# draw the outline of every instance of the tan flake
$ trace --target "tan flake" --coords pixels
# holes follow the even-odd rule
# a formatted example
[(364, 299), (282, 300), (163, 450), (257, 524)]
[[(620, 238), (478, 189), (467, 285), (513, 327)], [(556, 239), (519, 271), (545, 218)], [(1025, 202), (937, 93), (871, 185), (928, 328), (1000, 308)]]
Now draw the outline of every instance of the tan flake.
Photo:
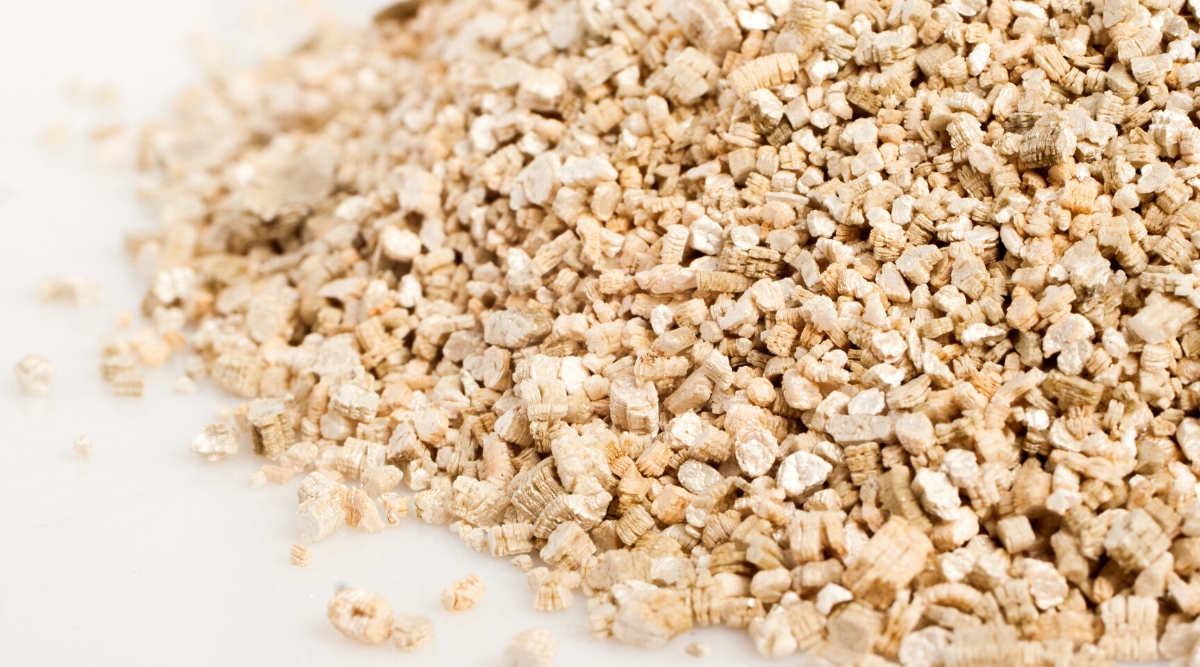
[(383, 597), (365, 590), (354, 588), (346, 588), (338, 592), (329, 602), (327, 613), (329, 619), (335, 628), (348, 638), (367, 644), (380, 644), (388, 639), (392, 632), (393, 614), (391, 606)]
[(535, 628), (519, 632), (504, 650), (503, 663), (505, 667), (549, 667), (553, 662), (556, 650), (554, 635), (547, 630), (539, 628)]
[(400, 613), (395, 615), (392, 627), (392, 639), (398, 649), (404, 652), (411, 652), (427, 647), (432, 643), (434, 636), (434, 629), (432, 621), (427, 616), (411, 613)]
[(52, 364), (45, 358), (33, 355), (28, 355), (17, 364), (14, 370), (19, 387), (28, 396), (43, 396), (49, 393), (50, 384), (54, 376), (55, 370)]
[(441, 596), (442, 606), (448, 611), (458, 612), (471, 609), (481, 600), (486, 592), (486, 585), (475, 575), (470, 575), (465, 579), (456, 581), (444, 590)]

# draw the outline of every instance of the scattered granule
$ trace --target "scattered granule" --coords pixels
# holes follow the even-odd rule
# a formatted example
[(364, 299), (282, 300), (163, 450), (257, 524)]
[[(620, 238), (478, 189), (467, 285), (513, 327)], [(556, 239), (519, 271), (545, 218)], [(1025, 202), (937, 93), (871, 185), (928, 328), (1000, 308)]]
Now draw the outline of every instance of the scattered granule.
[(225, 424), (213, 424), (206, 427), (191, 440), (190, 450), (209, 461), (216, 462), (238, 452), (239, 442), (238, 434), (229, 426)]
[(172, 386), (174, 392), (182, 394), (190, 394), (198, 392), (198, 387), (194, 380), (186, 375), (183, 375), (176, 379)]
[(483, 598), (487, 589), (483, 581), (473, 573), (466, 578), (455, 582), (445, 589), (441, 596), (442, 606), (448, 611), (456, 612), (470, 610)]
[(106, 83), (98, 84), (92, 92), (92, 102), (98, 107), (115, 107), (120, 103), (121, 99), (120, 92), (114, 84)]
[(251, 474), (248, 480), (248, 486), (252, 489), (258, 489), (266, 486), (270, 481), (267, 474), (264, 470), (261, 469)]
[(97, 126), (89, 132), (90, 146), (90, 152), (89, 159), (92, 166), (100, 170), (109, 170), (127, 166), (133, 162), (135, 155), (135, 140), (124, 126), (118, 123)]
[(85, 460), (90, 459), (93, 451), (93, 445), (89, 438), (82, 436), (75, 440), (72, 451), (76, 459), (81, 460)]
[(50, 387), (55, 371), (54, 367), (48, 359), (35, 355), (27, 355), (18, 362), (14, 369), (15, 375), (19, 386), (23, 393), (30, 396), (43, 396), (49, 393)]
[(434, 638), (434, 627), (432, 621), (427, 616), (411, 613), (400, 613), (395, 616), (392, 631), (392, 639), (398, 649), (405, 652), (411, 652), (429, 646)]
[[(1086, 664), (1192, 654), (1200, 597), (1194, 577), (1200, 561), (1200, 421), (1200, 129), (1194, 127), (1197, 23), (1170, 3), (874, 2), (670, 0), (599, 3), (453, 0), (393, 5), (362, 31), (325, 26), (300, 48), (265, 67), (217, 75), (188, 93), (179, 118), (146, 128), (138, 155), (163, 220), (157, 231), (127, 236), (128, 253), (152, 278), (143, 306), (155, 327), (106, 344), (102, 372), (110, 382), (188, 351), (188, 374), (243, 398), (227, 435), (213, 434), (192, 447), (205, 457), (228, 456), (246, 433), (273, 473), (299, 475), (297, 526), (306, 543), (348, 526), (374, 533), (408, 515), (407, 484), (416, 518), (451, 528), (471, 549), (511, 559), (525, 572), (538, 609), (565, 609), (577, 588), (587, 594), (589, 634), (643, 647), (660, 647), (697, 626), (743, 628), (764, 656), (810, 652), (837, 664)], [(477, 578), (446, 589), (447, 609), (468, 608), (484, 590)]]
[(63, 121), (56, 121), (46, 126), (43, 130), (40, 137), (42, 146), (51, 151), (58, 152), (62, 152), (68, 149), (71, 143), (73, 134), (70, 123)]
[(104, 298), (104, 291), (101, 285), (95, 281), (84, 277), (70, 277), (52, 276), (44, 279), (38, 284), (37, 291), (38, 298), (41, 302), (46, 303), (57, 301), (65, 301), (77, 307), (87, 307), (96, 305), (102, 302)]
[(539, 627), (519, 632), (505, 649), (503, 660), (504, 667), (551, 667), (556, 651), (554, 635), (549, 631)]
[(127, 329), (131, 324), (133, 320), (133, 314), (128, 310), (121, 310), (114, 316), (112, 324), (115, 329), (120, 330)]
[(688, 655), (699, 658), (709, 657), (712, 648), (705, 642), (692, 642), (687, 645), (684, 650)]
[(307, 567), (310, 561), (312, 552), (304, 546), (298, 543), (293, 543), (290, 548), (289, 561), (293, 566), (302, 567)]
[(367, 644), (381, 644), (391, 636), (393, 625), (393, 613), (390, 604), (381, 596), (365, 590), (354, 588), (341, 589), (330, 601), (327, 610), (327, 616), (335, 628), (348, 638)]

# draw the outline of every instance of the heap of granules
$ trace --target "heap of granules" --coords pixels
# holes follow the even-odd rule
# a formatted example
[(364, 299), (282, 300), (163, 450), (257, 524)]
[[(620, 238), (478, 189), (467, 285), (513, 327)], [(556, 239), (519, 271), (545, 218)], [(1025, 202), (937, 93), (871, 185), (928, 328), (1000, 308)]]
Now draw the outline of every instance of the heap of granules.
[[(282, 483), (299, 474), (299, 536), (311, 544), (348, 525), (376, 532), (408, 515), (407, 484), (420, 520), (450, 526), (470, 548), (509, 558), (525, 569), (539, 609), (562, 610), (581, 589), (592, 635), (653, 648), (699, 625), (745, 627), (764, 656), (808, 651), (838, 665), (1101, 665), (1113, 660), (1200, 659), (1200, 505), (1196, 493), (1200, 456), (1200, 262), (1200, 130), (1193, 126), (1200, 32), (1180, 1), (868, 0), (447, 0), (396, 5), (361, 32), (326, 28), (288, 57), (209, 80), (181, 98), (176, 119), (144, 129), (139, 159), (160, 220), (157, 232), (129, 237), (129, 251), (158, 272), (141, 308), (157, 328), (107, 343), (104, 370), (124, 394), (142, 391), (138, 366), (189, 353), (188, 371), (248, 400), (231, 419), (198, 435), (192, 448), (211, 460), (231, 454), (245, 435), (268, 462), (254, 480)], [(550, 646), (542, 635), (522, 635), (510, 649), (510, 664), (543, 664), (525, 656)], [(383, 621), (362, 631), (382, 643), (392, 629)]]

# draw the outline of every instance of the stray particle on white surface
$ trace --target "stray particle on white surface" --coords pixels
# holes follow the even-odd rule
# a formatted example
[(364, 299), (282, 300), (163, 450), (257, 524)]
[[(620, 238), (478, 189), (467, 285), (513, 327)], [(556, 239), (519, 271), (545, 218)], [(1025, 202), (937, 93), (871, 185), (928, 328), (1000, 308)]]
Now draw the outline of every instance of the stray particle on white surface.
[(548, 667), (552, 664), (555, 653), (555, 640), (553, 634), (547, 630), (539, 628), (534, 628), (518, 633), (506, 649), (504, 655), (504, 667)]
[(91, 143), (90, 162), (93, 167), (100, 170), (109, 170), (126, 166), (132, 163), (135, 153), (134, 138), (120, 123), (106, 125), (93, 129), (90, 134)]
[(65, 121), (56, 121), (43, 129), (41, 136), (41, 142), (44, 147), (49, 150), (58, 153), (65, 151), (70, 145), (72, 137), (72, 131), (69, 123)]
[(178, 378), (174, 383), (172, 388), (176, 393), (185, 394), (191, 394), (197, 392), (197, 385), (193, 379), (185, 375)]
[(268, 484), (269, 480), (265, 472), (261, 469), (251, 474), (248, 481), (250, 489), (256, 489), (264, 487)]
[(441, 597), (443, 607), (448, 611), (465, 611), (474, 607), (486, 592), (486, 586), (478, 576), (471, 574), (466, 578), (455, 582), (444, 590)]
[(307, 567), (309, 563), (312, 554), (310, 550), (298, 543), (292, 543), (288, 561), (293, 565), (299, 567)]
[(114, 395), (124, 397), (141, 397), (144, 391), (145, 385), (145, 375), (138, 371), (131, 369), (127, 369), (116, 374), (111, 383), (112, 388)]
[(214, 424), (207, 427), (193, 438), (190, 444), (190, 450), (210, 461), (218, 461), (237, 452), (238, 448), (238, 437), (232, 428), (226, 424)]
[(73, 448), (73, 452), (75, 457), (80, 460), (85, 460), (90, 458), (93, 450), (92, 442), (86, 437), (78, 437), (74, 443)]
[(77, 307), (87, 307), (96, 305), (102, 302), (104, 298), (104, 292), (102, 286), (97, 282), (88, 278), (80, 277), (49, 276), (40, 282), (37, 289), (38, 298), (43, 304), (55, 301), (65, 301)]
[(120, 102), (120, 93), (114, 84), (106, 83), (97, 86), (93, 92), (93, 101), (96, 106), (101, 107), (116, 107)]
[(48, 394), (55, 370), (50, 361), (37, 355), (28, 355), (19, 362), (14, 369), (17, 380), (23, 393), (30, 396), (43, 396)]
[(410, 652), (418, 650), (431, 644), (434, 637), (434, 629), (432, 621), (427, 616), (411, 613), (402, 613), (395, 616), (392, 631), (392, 639), (397, 648), (404, 652)]
[(128, 328), (132, 322), (133, 316), (131, 312), (127, 310), (122, 310), (115, 315), (113, 321), (113, 327), (119, 330), (122, 330)]
[(700, 658), (707, 657), (711, 652), (711, 648), (707, 643), (701, 642), (692, 642), (685, 647), (685, 652), (689, 655)]
[(387, 640), (392, 634), (393, 614), (390, 604), (382, 596), (365, 590), (354, 588), (347, 588), (338, 592), (330, 601), (327, 610), (327, 615), (333, 626), (348, 638), (367, 644), (379, 644)]

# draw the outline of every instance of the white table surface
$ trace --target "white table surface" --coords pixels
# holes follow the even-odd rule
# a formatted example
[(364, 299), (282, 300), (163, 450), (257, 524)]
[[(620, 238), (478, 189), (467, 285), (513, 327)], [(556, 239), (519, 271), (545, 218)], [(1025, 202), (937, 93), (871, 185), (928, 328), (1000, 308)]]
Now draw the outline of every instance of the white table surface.
[[(535, 612), (522, 574), (505, 560), (471, 552), (444, 528), (412, 520), (376, 536), (345, 530), (312, 547), (312, 562), (303, 570), (287, 564), (290, 544), (297, 539), (295, 479), (284, 487), (248, 488), (247, 479), (262, 462), (245, 451), (229, 461), (209, 465), (188, 452), (187, 443), (220, 406), (238, 403), (205, 384), (198, 395), (177, 395), (170, 388), (182, 364), (151, 372), (143, 399), (115, 398), (99, 378), (97, 340), (120, 310), (137, 310), (145, 284), (120, 250), (123, 231), (153, 225), (151, 214), (134, 197), (131, 171), (98, 171), (91, 165), (85, 132), (118, 120), (129, 130), (168, 113), (170, 100), (201, 75), (188, 41), (200, 29), (229, 44), (242, 63), (288, 44), (306, 25), (292, 1), (0, 0), (0, 665), (323, 665), (499, 665), (503, 648), (518, 631), (537, 626), (553, 630), (559, 646), (555, 665), (799, 664), (802, 656), (772, 662), (758, 657), (744, 632), (717, 628), (695, 629), (655, 652), (591, 640), (586, 633), (585, 600), (577, 594), (573, 608), (557, 614)], [(342, 585), (367, 588), (387, 596), (396, 611), (422, 612), (434, 619), (436, 638), (432, 647), (405, 655), (390, 645), (364, 647), (342, 637), (325, 619), (326, 601)], [(36, 283), (50, 274), (86, 276), (102, 283), (108, 295), (102, 305), (84, 309), (36, 301)], [(27, 353), (47, 356), (58, 369), (50, 396), (31, 399), (20, 394), (10, 368)], [(489, 593), (475, 610), (453, 615), (440, 608), (440, 590), (471, 572), (483, 577)], [(116, 87), (120, 102), (111, 109), (67, 99), (70, 80), (92, 91), (104, 83)], [(38, 139), (47, 126), (67, 122), (74, 134), (66, 152), (49, 152)], [(382, 3), (370, 0), (338, 0), (336, 14), (360, 24)], [(71, 444), (82, 434), (93, 440), (94, 454), (89, 461), (74, 460)], [(699, 639), (714, 650), (705, 661), (685, 655), (683, 647)], [(274, 28), (252, 28), (246, 17), (279, 16)]]

